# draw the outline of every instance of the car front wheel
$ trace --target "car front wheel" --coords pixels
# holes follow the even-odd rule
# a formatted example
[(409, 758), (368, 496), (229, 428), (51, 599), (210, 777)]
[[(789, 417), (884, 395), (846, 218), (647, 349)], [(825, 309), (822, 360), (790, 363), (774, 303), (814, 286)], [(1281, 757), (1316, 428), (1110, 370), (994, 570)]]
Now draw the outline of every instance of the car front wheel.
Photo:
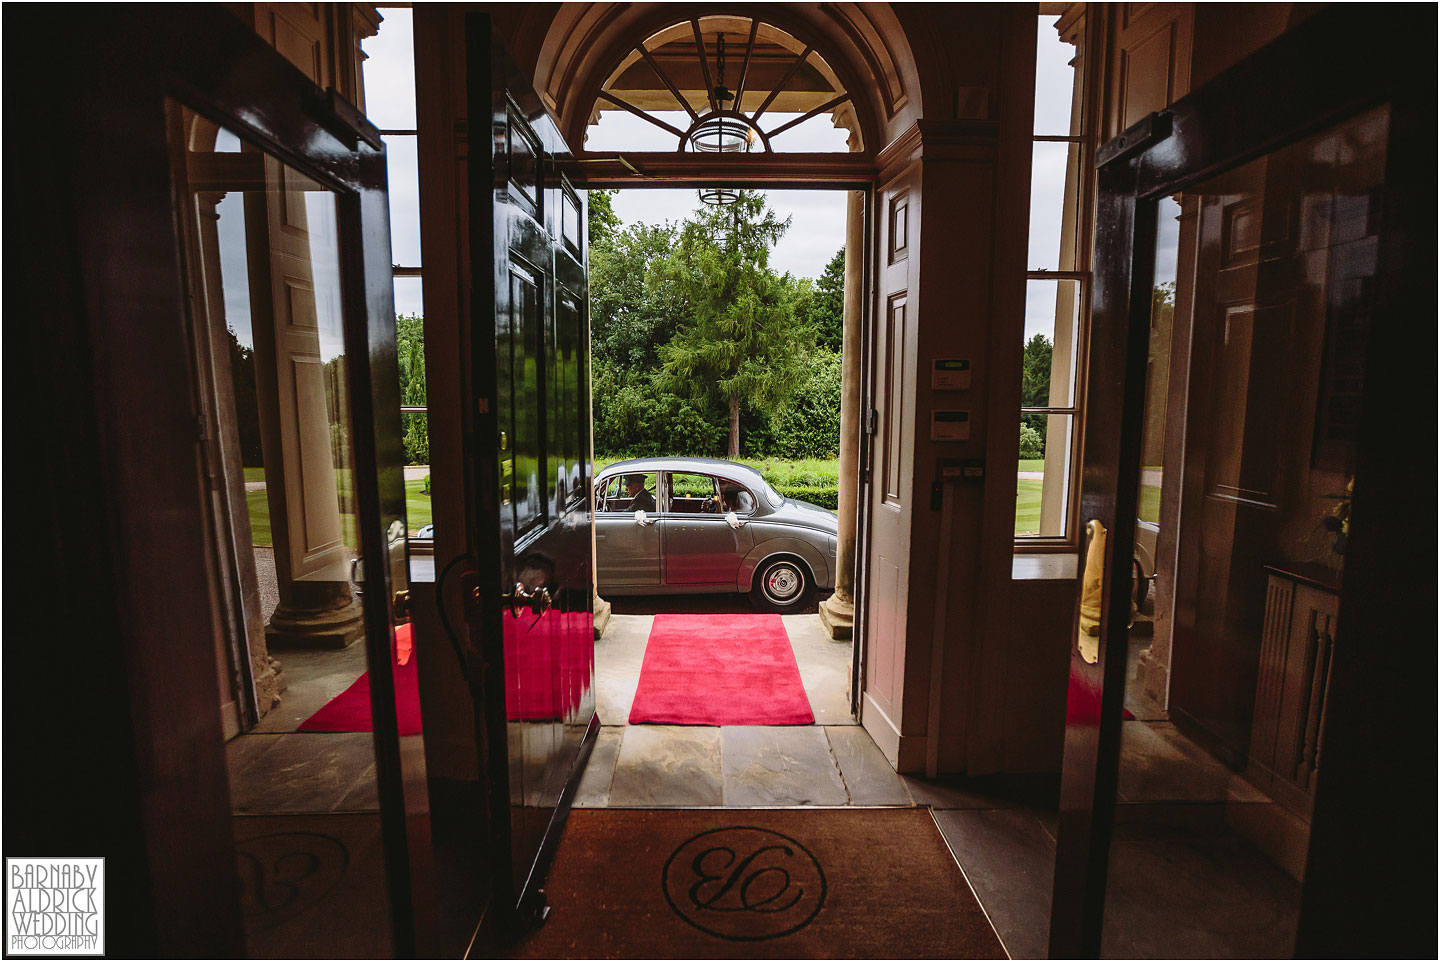
[(757, 572), (749, 596), (752, 605), (757, 611), (773, 613), (790, 613), (802, 610), (810, 604), (814, 597), (815, 587), (809, 570), (803, 563), (791, 558), (778, 558), (764, 561)]

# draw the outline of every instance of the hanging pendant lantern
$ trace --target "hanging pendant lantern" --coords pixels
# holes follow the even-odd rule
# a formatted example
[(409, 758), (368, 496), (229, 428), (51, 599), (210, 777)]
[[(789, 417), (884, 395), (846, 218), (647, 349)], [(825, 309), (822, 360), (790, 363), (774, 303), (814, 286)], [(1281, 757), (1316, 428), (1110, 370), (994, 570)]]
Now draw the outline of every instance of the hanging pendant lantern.
[(739, 190), (727, 187), (705, 187), (696, 192), (702, 203), (712, 206), (726, 206), (736, 203), (740, 198)]
[(720, 34), (717, 44), (717, 82), (711, 93), (712, 109), (689, 133), (688, 142), (692, 151), (708, 153), (737, 153), (748, 152), (759, 136), (749, 121), (730, 107), (736, 97), (725, 85), (726, 48), (724, 35)]

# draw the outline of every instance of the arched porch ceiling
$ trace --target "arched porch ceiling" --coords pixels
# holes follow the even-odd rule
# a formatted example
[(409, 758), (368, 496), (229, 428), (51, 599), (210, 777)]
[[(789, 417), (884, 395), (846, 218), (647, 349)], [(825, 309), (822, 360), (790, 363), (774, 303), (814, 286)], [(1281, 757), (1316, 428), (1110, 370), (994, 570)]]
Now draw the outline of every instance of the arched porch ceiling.
[[(694, 22), (698, 22), (712, 71), (718, 34), (725, 34), (730, 56), (726, 85), (735, 89), (742, 69), (746, 75), (741, 101), (743, 111), (754, 111), (778, 83), (784, 86), (765, 109), (770, 112), (800, 115), (818, 108), (858, 135), (850, 139), (855, 155), (787, 154), (776, 157), (674, 157), (681, 168), (754, 174), (763, 179), (800, 164), (856, 171), (919, 113), (919, 92), (909, 45), (888, 4), (807, 4), (771, 5), (562, 3), (551, 22), (536, 59), (534, 83), (571, 144), (583, 155), (586, 129), (595, 119), (597, 108), (620, 109), (601, 97), (602, 89), (643, 111), (679, 111), (678, 93), (687, 108), (701, 114), (709, 106), (707, 81), (697, 51)], [(751, 64), (741, 67), (752, 27), (756, 38)], [(640, 166), (662, 164), (657, 154), (645, 154)], [(797, 57), (811, 50), (797, 70)], [(849, 98), (827, 108), (838, 97)]]

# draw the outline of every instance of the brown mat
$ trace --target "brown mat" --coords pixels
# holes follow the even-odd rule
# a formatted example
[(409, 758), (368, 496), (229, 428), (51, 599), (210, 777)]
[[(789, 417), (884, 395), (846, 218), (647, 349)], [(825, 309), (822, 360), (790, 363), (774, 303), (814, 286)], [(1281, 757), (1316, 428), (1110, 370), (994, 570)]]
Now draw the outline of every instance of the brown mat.
[(1006, 958), (998, 939), (926, 809), (821, 810), (730, 810), (577, 810), (571, 814), (545, 889), (551, 909), (548, 921), (516, 948), (517, 958), (761, 958), (784, 957), (903, 958)]
[(379, 813), (347, 814), (233, 816), (247, 955), (251, 958), (388, 958), (393, 956)]

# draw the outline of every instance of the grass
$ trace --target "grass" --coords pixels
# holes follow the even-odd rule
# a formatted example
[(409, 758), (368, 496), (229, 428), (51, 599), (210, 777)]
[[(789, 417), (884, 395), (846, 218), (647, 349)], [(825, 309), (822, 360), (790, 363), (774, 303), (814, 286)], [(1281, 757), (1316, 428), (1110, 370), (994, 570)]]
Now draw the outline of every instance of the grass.
[[(411, 536), (433, 520), (433, 515), (430, 496), (423, 493), (423, 480), (405, 481), (405, 491), (407, 527)], [(246, 491), (246, 497), (249, 510), (253, 544), (259, 546), (271, 546), (273, 542), (266, 489)], [(353, 514), (342, 511), (342, 537), (346, 544), (354, 547), (357, 543), (355, 536)], [(263, 476), (252, 479), (248, 476), (251, 471), (259, 471), (263, 474), (263, 469), (247, 469), (247, 480), (263, 480)]]
[(1015, 528), (1016, 535), (1037, 534), (1040, 528), (1042, 488), (1043, 482), (1039, 480), (1017, 480), (1017, 489)]
[[(838, 460), (735, 459), (740, 463), (755, 469), (783, 494), (824, 503), (826, 492), (838, 488)], [(1042, 480), (1017, 480), (1015, 530), (1016, 536), (1037, 533), (1040, 527)], [(431, 499), (423, 491), (423, 480), (405, 481), (407, 525), (411, 535), (432, 521)], [(254, 545), (269, 545), (273, 543), (265, 490), (247, 491)], [(1146, 485), (1141, 489), (1138, 515), (1141, 520), (1156, 523), (1159, 515), (1160, 487)], [(1017, 469), (1022, 472), (1044, 471), (1044, 459), (1021, 459)], [(596, 473), (626, 457), (596, 457), (594, 465)], [(264, 481), (264, 468), (245, 468), (245, 481)], [(353, 520), (344, 514), (345, 539), (348, 544), (354, 544)]]
[[(1015, 535), (1034, 535), (1039, 532), (1041, 511), (1042, 480), (1017, 480), (1017, 490), (1015, 528)], [(1157, 486), (1143, 485), (1141, 489), (1137, 515), (1140, 520), (1158, 524), (1161, 488)], [(1033, 470), (1025, 468), (1022, 460), (1020, 470)]]

